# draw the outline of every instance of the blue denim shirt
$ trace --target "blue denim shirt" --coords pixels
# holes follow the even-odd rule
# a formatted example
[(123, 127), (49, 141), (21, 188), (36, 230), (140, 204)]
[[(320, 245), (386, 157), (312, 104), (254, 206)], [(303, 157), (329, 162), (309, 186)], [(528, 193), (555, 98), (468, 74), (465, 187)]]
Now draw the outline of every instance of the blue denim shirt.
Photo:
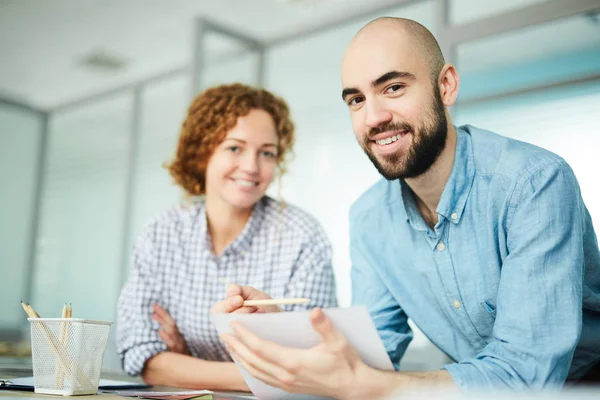
[(407, 318), (411, 319), (432, 342), (457, 363), (444, 366), (461, 389), (510, 388), (515, 389), (560, 387), (566, 380), (581, 377), (600, 357), (600, 255), (590, 216), (583, 202), (575, 176), (565, 161), (549, 151), (470, 126), (457, 128), (457, 144), (453, 168), (437, 208), (438, 221), (433, 230), (429, 228), (418, 210), (411, 190), (404, 182), (382, 180), (362, 195), (352, 207), (350, 217), (353, 303), (367, 306), (396, 369), (412, 337)]

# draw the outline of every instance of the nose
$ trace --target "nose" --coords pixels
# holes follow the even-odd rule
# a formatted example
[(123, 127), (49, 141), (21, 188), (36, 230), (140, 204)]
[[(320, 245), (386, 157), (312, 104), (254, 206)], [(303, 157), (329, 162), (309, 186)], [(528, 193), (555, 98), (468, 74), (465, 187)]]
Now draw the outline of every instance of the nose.
[(379, 101), (376, 98), (366, 102), (365, 107), (364, 123), (366, 127), (373, 128), (377, 127), (385, 123), (392, 122), (393, 117), (392, 113)]
[(259, 164), (258, 155), (254, 152), (250, 151), (246, 151), (241, 160), (240, 165), (240, 169), (245, 172), (249, 174), (258, 174), (259, 170)]

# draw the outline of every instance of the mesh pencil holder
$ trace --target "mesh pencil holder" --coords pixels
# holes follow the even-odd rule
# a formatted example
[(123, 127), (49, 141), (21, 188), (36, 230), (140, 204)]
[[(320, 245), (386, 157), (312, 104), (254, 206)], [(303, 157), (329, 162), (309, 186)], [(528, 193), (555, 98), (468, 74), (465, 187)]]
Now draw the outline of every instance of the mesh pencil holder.
[(40, 393), (69, 396), (76, 395), (95, 394), (98, 389), (100, 374), (110, 328), (112, 323), (108, 322), (71, 318), (29, 318), (31, 329), (32, 360), (35, 392)]

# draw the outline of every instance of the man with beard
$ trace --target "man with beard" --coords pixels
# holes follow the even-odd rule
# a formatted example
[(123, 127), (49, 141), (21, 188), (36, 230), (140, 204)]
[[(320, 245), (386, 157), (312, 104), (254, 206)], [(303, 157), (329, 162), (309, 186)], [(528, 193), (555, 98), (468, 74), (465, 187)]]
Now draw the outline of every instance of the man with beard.
[[(460, 79), (453, 65), (446, 64), (434, 36), (420, 24), (406, 19), (383, 18), (371, 22), (359, 32), (348, 47), (342, 63), (343, 100), (348, 104), (355, 136), (384, 179), (365, 192), (353, 206), (350, 214), (353, 304), (366, 304), (396, 369), (413, 335), (407, 322), (410, 317), (426, 336), (455, 362), (433, 372), (383, 372), (368, 368), (320, 310), (312, 310), (311, 321), (324, 342), (309, 350), (286, 349), (258, 338), (238, 323), (234, 325), (237, 336), (223, 336), (232, 354), (251, 374), (269, 384), (290, 391), (342, 398), (374, 398), (396, 390), (440, 387), (467, 390), (560, 388), (568, 380), (594, 379), (598, 374), (600, 355), (600, 254), (594, 230), (573, 172), (564, 160), (549, 151), (470, 126), (454, 127), (446, 108), (455, 102)], [(267, 295), (252, 288), (232, 287), (226, 300), (215, 305), (213, 312), (244, 312), (240, 298), (263, 298)]]

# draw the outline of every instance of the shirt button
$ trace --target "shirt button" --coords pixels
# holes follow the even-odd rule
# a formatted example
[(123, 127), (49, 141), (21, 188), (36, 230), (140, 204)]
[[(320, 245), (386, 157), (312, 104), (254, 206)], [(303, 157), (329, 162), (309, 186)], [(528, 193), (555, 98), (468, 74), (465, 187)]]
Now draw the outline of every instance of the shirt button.
[(453, 220), (457, 220), (458, 218), (458, 214), (455, 212), (451, 214), (451, 219)]
[(227, 279), (225, 278), (219, 278), (219, 283), (223, 285), (225, 285), (227, 283)]
[(445, 245), (441, 242), (439, 242), (436, 247), (438, 251), (443, 251), (445, 249)]
[(459, 309), (461, 305), (460, 301), (456, 299), (455, 301), (454, 299), (453, 305), (455, 309)]

